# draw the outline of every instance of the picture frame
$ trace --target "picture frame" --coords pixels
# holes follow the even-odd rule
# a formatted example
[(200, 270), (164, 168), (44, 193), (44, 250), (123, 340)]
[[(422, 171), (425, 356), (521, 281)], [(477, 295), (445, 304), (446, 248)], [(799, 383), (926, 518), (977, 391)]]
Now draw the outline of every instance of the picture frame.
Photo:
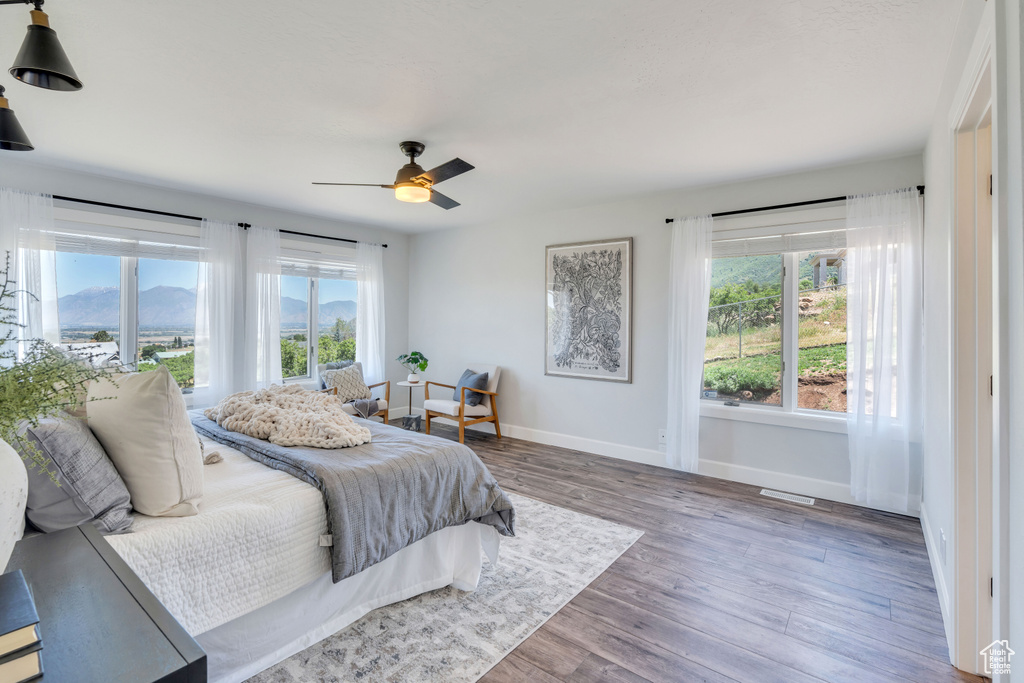
[(571, 378), (632, 383), (632, 237), (546, 246), (545, 250), (546, 298), (545, 323), (545, 375)]

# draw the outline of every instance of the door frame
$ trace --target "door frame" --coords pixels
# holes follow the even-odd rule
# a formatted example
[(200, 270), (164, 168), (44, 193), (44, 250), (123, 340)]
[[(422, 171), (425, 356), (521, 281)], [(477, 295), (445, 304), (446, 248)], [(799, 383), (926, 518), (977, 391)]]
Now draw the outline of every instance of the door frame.
[(965, 74), (950, 119), (952, 162), (952, 239), (950, 308), (951, 314), (951, 418), (950, 423), (952, 503), (951, 565), (947, 635), (952, 665), (974, 674), (985, 671), (981, 650), (993, 640), (993, 600), (990, 592), (993, 573), (993, 469), (995, 422), (992, 385), (994, 370), (994, 312), (993, 249), (996, 218), (988, 184), (995, 157), (993, 143), (995, 93), (992, 10), (988, 11), (972, 53), (975, 57)]

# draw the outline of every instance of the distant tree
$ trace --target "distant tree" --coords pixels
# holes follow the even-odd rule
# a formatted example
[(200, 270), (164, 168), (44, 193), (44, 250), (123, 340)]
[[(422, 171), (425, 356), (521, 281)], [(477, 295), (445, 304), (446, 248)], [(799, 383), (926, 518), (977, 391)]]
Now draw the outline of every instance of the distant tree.
[(305, 342), (307, 341), (307, 337), (305, 334), (301, 333), (297, 333), (292, 336), (292, 340), (299, 342)]
[(341, 342), (341, 351), (339, 360), (355, 360), (356, 345), (356, 341), (354, 337), (350, 337)]
[(355, 320), (348, 320), (348, 321), (337, 318), (332, 327), (331, 335), (335, 342), (339, 342), (355, 336)]
[(143, 359), (150, 359), (154, 358), (156, 353), (163, 352), (167, 350), (165, 346), (158, 344), (143, 346), (141, 354)]
[(307, 352), (305, 343), (300, 343), (290, 338), (281, 338), (281, 350), (282, 372), (284, 377), (303, 376), (307, 374)]
[(318, 341), (318, 355), (320, 363), (328, 363), (355, 359), (355, 339), (350, 337), (339, 342), (334, 339), (332, 335), (324, 334), (320, 334)]
[(194, 386), (194, 371), (195, 355), (193, 351), (180, 356), (163, 359), (161, 363), (168, 369), (180, 388), (188, 388)]
[(95, 333), (91, 336), (91, 341), (99, 343), (110, 342), (114, 341), (113, 337), (105, 330), (100, 330)]
[(709, 322), (715, 325), (720, 336), (726, 334), (740, 322), (740, 302), (744, 303), (742, 310), (744, 327), (765, 325), (769, 316), (774, 313), (774, 307), (781, 289), (777, 286), (765, 286), (749, 281), (743, 285), (731, 284), (711, 289), (710, 301)]

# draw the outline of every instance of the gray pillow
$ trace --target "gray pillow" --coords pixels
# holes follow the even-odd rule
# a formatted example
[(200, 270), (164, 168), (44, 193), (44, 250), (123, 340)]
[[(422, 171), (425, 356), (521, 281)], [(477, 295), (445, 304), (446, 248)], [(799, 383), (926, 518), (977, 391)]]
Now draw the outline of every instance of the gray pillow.
[(61, 486), (56, 485), (47, 473), (36, 470), (29, 472), (29, 486), (26, 516), (34, 526), (45, 532), (51, 532), (80, 525), (90, 521), (103, 533), (120, 533), (130, 530), (133, 520), (129, 492), (108, 456), (84, 420), (63, 415), (42, 420), (37, 428), (28, 427), (23, 433), (25, 438), (33, 442), (42, 454), (51, 460)]
[[(462, 387), (466, 387), (479, 390), (486, 389), (488, 378), (488, 372), (476, 374), (467, 369), (463, 374), (458, 383), (452, 400), (461, 401)], [(466, 406), (478, 406), (486, 395), (471, 391), (466, 391)]]
[(346, 361), (334, 362), (318, 365), (318, 375), (320, 378), (321, 390), (328, 388), (323, 378), (323, 373), (327, 370), (343, 369), (352, 365), (355, 361), (347, 360)]

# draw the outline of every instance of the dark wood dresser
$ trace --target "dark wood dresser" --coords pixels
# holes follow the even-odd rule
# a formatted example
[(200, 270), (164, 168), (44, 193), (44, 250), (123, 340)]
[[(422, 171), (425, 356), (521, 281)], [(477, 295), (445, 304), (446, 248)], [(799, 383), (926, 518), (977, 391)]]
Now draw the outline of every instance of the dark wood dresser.
[(86, 524), (76, 528), (30, 537), (18, 542), (6, 571), (22, 570), (32, 593), (39, 616), (44, 674), (40, 682), (206, 683), (207, 677), (206, 653), (178, 623), (92, 525)]

